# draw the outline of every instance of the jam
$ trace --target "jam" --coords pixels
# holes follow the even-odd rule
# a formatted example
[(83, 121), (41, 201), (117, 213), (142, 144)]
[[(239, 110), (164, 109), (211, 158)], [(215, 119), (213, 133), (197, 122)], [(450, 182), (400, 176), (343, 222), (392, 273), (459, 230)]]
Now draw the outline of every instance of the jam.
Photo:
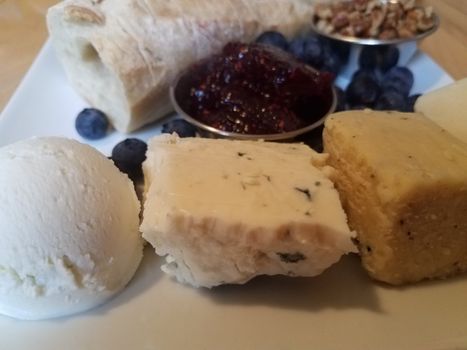
[(330, 110), (333, 101), (332, 86), (333, 76), (329, 73), (319, 72), (299, 62), (287, 53), (275, 48), (258, 44), (247, 44), (234, 42), (226, 45), (220, 54), (212, 56), (192, 66), (180, 80), (175, 90), (175, 96), (181, 108), (193, 118), (207, 125), (223, 131), (245, 134), (273, 134), (297, 130), (318, 121)]

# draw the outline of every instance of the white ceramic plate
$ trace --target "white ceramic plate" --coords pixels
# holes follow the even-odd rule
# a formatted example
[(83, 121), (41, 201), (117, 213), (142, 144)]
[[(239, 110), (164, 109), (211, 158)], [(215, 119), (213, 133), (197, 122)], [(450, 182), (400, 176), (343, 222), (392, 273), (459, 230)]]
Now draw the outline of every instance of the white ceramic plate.
[[(392, 349), (428, 350), (467, 349), (467, 277), (463, 276), (445, 281), (427, 282), (404, 288), (392, 288), (370, 281), (360, 266), (357, 256), (348, 256), (318, 278), (261, 277), (243, 286), (225, 286), (210, 290), (198, 290), (178, 284), (159, 271), (160, 261), (148, 247), (143, 262), (134, 279), (125, 290), (108, 303), (91, 311), (71, 317), (37, 322), (20, 321), (0, 316), (0, 350), (59, 350), (202, 349), (266, 349), (270, 350), (327, 349)], [(80, 139), (74, 129), (74, 115), (87, 105), (71, 90), (50, 47), (47, 43), (0, 118), (0, 146), (34, 135), (61, 135)], [(449, 83), (453, 80), (427, 56), (419, 53), (410, 64), (416, 76), (414, 92), (426, 91)], [(107, 155), (115, 143), (127, 136), (114, 133), (103, 140), (91, 144)], [(153, 126), (133, 135), (146, 139), (158, 131), (158, 125)]]

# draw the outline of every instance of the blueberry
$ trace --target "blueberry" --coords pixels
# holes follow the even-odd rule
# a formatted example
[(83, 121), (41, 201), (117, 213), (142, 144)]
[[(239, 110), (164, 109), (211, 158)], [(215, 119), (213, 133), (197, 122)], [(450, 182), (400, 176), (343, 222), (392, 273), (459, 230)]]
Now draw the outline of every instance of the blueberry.
[(361, 68), (354, 72), (352, 76), (352, 80), (357, 80), (363, 77), (367, 77), (369, 79), (373, 80), (377, 83), (379, 84), (380, 80), (380, 77), (376, 71), (371, 69)]
[(360, 68), (369, 69), (375, 69), (378, 65), (380, 58), (380, 54), (379, 50), (377, 46), (365, 46), (361, 49), (358, 61), (359, 62), (359, 66)]
[(142, 176), (142, 163), (146, 158), (147, 144), (141, 140), (134, 138), (127, 138), (119, 143), (113, 148), (111, 157), (114, 163), (122, 172), (127, 174), (132, 180), (136, 180)]
[(320, 70), (330, 72), (337, 76), (342, 66), (341, 61), (338, 55), (327, 46), (325, 46), (323, 52), (323, 63), (321, 67), (320, 66)]
[(319, 39), (315, 36), (311, 35), (301, 36), (294, 38), (291, 42), (289, 46), (289, 52), (293, 55), (298, 59), (305, 63), (318, 69), (322, 67), (323, 61), (323, 49)]
[(401, 93), (406, 96), (408, 96), (414, 82), (414, 77), (412, 72), (407, 67), (395, 66), (385, 74), (382, 84), (383, 89), (386, 90), (392, 89), (397, 91)]
[(346, 98), (345, 93), (340, 87), (336, 86), (335, 87), (336, 96), (337, 100), (335, 112), (344, 111), (346, 108)]
[(196, 135), (196, 131), (197, 131), (196, 127), (191, 124), (188, 122), (182, 119), (174, 119), (176, 120), (171, 120), (163, 124), (161, 132), (164, 133), (173, 133), (173, 132), (177, 133), (179, 137), (195, 137)]
[(367, 46), (363, 47), (360, 53), (359, 60), (359, 67), (366, 69), (378, 69), (384, 72), (389, 70), (396, 65), (399, 59), (399, 50), (397, 46), (391, 45), (386, 45), (384, 46)]
[(404, 95), (398, 91), (390, 89), (390, 90), (383, 91), (376, 101), (374, 108), (376, 110), (387, 110), (404, 111), (406, 108), (406, 100)]
[(414, 106), (417, 100), (421, 95), (422, 94), (415, 94), (413, 95), (412, 95), (407, 98), (405, 112), (414, 112)]
[(108, 129), (109, 123), (106, 115), (102, 111), (92, 108), (86, 108), (81, 111), (78, 115), (75, 121), (75, 127), (79, 135), (87, 139), (92, 140), (96, 140), (102, 138), (106, 135)]
[(330, 49), (339, 57), (342, 64), (346, 64), (348, 62), (350, 55), (351, 44), (350, 43), (333, 40), (328, 39)]
[(346, 97), (347, 101), (350, 106), (356, 105), (360, 105), (371, 106), (376, 100), (379, 95), (380, 91), (380, 87), (377, 80), (368, 75), (366, 75), (353, 79), (347, 87), (346, 92)]
[(289, 45), (287, 39), (281, 33), (274, 31), (266, 31), (261, 34), (255, 41), (258, 43), (274, 46), (286, 51), (287, 50)]
[(381, 71), (386, 72), (398, 64), (399, 56), (400, 55), (399, 50), (397, 46), (391, 45), (387, 45), (389, 46), (382, 46), (381, 49), (381, 57), (378, 66), (381, 70)]

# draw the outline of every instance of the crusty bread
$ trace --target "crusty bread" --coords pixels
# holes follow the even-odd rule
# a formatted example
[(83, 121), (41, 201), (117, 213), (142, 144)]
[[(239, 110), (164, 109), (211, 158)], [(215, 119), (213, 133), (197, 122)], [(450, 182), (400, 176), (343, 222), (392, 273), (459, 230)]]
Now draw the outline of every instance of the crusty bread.
[(157, 254), (166, 257), (162, 269), (182, 282), (197, 286), (210, 287), (227, 283), (244, 283), (257, 275), (315, 276), (339, 260), (342, 255), (356, 249), (351, 239), (354, 235), (348, 228), (345, 214), (340, 203), (338, 194), (328, 176), (328, 167), (321, 168), (327, 156), (316, 153), (306, 145), (252, 141), (238, 141), (197, 138), (179, 138), (175, 135), (156, 136), (150, 141), (146, 160), (143, 165), (146, 191), (141, 229), (144, 238), (155, 247)]
[(336, 170), (335, 180), (348, 216), (351, 228), (356, 230), (363, 264), (373, 278), (393, 284), (400, 284), (427, 279), (445, 277), (467, 270), (467, 145), (459, 141), (421, 114), (367, 111), (342, 112), (332, 115), (326, 120), (324, 132), (324, 148), (329, 154), (330, 163)]
[(311, 22), (312, 7), (309, 0), (102, 0), (66, 0), (49, 9), (47, 20), (52, 42), (70, 80), (77, 92), (93, 106), (105, 112), (116, 129), (123, 132), (132, 131), (167, 114), (171, 109), (168, 94), (168, 87), (178, 73), (191, 63), (218, 50), (226, 43), (233, 40), (251, 40), (264, 30), (276, 29), (289, 36), (307, 28)]

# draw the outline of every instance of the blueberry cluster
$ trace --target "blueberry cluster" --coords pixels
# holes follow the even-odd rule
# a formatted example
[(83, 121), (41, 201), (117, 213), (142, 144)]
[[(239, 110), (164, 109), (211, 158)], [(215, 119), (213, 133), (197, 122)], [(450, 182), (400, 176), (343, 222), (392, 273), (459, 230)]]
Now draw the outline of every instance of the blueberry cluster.
[[(394, 110), (406, 112), (412, 112), (416, 99), (421, 95), (417, 94), (410, 95), (414, 81), (413, 73), (406, 67), (396, 66), (399, 60), (400, 52), (396, 46), (389, 45), (385, 46), (364, 46), (360, 52), (358, 59), (359, 69), (354, 73), (350, 82), (344, 90), (336, 86), (337, 102), (336, 111), (370, 108), (377, 110)], [(311, 34), (299, 36), (289, 42), (282, 34), (272, 31), (261, 34), (256, 40), (257, 42), (278, 47), (289, 52), (302, 61), (317, 69), (330, 72), (337, 76), (343, 67), (348, 63), (351, 44), (336, 41)], [(298, 137), (297, 141), (303, 142), (318, 151), (322, 151), (322, 126), (312, 131)]]
[(411, 90), (414, 82), (414, 76), (410, 69), (406, 67), (398, 66), (399, 52), (398, 48), (394, 46), (367, 46), (361, 50), (359, 58), (359, 69), (354, 73), (350, 82), (345, 91), (338, 90), (338, 110), (371, 108), (375, 110), (393, 110), (405, 112), (412, 112), (414, 104), (419, 95), (410, 95)]
[[(413, 111), (414, 104), (419, 95), (410, 95), (414, 80), (413, 74), (408, 68), (397, 66), (400, 53), (397, 47), (392, 45), (385, 46), (364, 46), (359, 55), (359, 69), (354, 74), (345, 91), (338, 87), (336, 89), (338, 98), (336, 111), (370, 108), (377, 110), (394, 110), (408, 112)], [(350, 44), (329, 39), (312, 34), (298, 36), (289, 42), (282, 34), (274, 31), (268, 31), (260, 35), (256, 40), (257, 42), (278, 47), (289, 52), (302, 61), (317, 69), (331, 72), (337, 76), (344, 65), (348, 63), (350, 51)]]
[(311, 34), (298, 36), (294, 38), (289, 42), (282, 34), (274, 31), (268, 31), (261, 34), (255, 41), (259, 43), (275, 46), (289, 52), (303, 62), (319, 70), (330, 72), (337, 76), (344, 65), (348, 63), (350, 52), (350, 46), (349, 44), (321, 37)]

